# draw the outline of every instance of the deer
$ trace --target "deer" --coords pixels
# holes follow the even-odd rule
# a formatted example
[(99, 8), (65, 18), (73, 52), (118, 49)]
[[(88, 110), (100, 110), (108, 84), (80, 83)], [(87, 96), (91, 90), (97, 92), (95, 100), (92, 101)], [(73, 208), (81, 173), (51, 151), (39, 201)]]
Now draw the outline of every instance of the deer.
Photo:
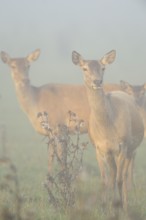
[[(40, 49), (36, 49), (25, 57), (11, 58), (9, 54), (3, 51), (1, 53), (1, 60), (10, 67), (11, 73), (12, 78), (14, 83), (17, 98), (23, 112), (25, 113), (36, 132), (42, 135), (47, 135), (46, 130), (42, 126), (38, 117), (38, 113), (43, 112), (47, 112), (48, 116), (48, 126), (54, 131), (58, 125), (69, 125), (69, 133), (74, 133), (76, 125), (73, 121), (69, 121), (68, 111), (72, 111), (77, 115), (77, 119), (84, 121), (83, 126), (80, 127), (80, 133), (87, 133), (88, 129), (89, 107), (87, 95), (85, 90), (84, 85), (76, 84), (60, 84), (50, 83), (37, 87), (31, 84), (29, 77), (29, 72), (31, 64), (39, 58), (41, 51)], [(52, 168), (53, 150), (50, 146), (50, 151), (48, 161), (48, 171), (50, 172)], [(121, 89), (119, 84), (108, 84), (104, 87), (109, 91), (115, 89)]]
[(139, 85), (132, 85), (129, 83), (125, 81), (121, 80), (120, 83), (122, 91), (123, 91), (130, 95), (134, 97), (139, 109), (141, 116), (143, 120), (145, 130), (144, 128), (144, 137), (146, 137), (146, 95), (145, 97), (146, 89), (146, 83)]
[[(144, 138), (146, 138), (146, 99), (145, 95), (146, 89), (146, 83), (139, 85), (132, 85), (129, 83), (125, 81), (121, 80), (120, 79), (120, 83), (122, 91), (123, 91), (130, 95), (134, 97), (135, 100), (139, 110), (141, 116), (143, 121), (144, 127)], [(131, 176), (129, 179), (129, 184), (134, 183), (132, 173)], [(134, 159), (133, 162), (131, 165), (131, 170), (134, 169)]]
[[(104, 55), (100, 60), (87, 60), (82, 57), (78, 52), (74, 51), (72, 53), (72, 62), (80, 67), (83, 73), (84, 84), (87, 92), (88, 100), (90, 108), (89, 123), (88, 131), (92, 142), (95, 147), (97, 159), (99, 167), (101, 173), (102, 183), (106, 191), (109, 186), (114, 195), (115, 195), (117, 185), (120, 201), (124, 210), (126, 211), (128, 207), (128, 188), (127, 183), (129, 166), (133, 159), (136, 150), (141, 143), (143, 139), (144, 133), (144, 128), (143, 123), (141, 117), (137, 108), (133, 97), (121, 91), (116, 91), (108, 92), (104, 91), (103, 86), (103, 80), (104, 72), (107, 66), (108, 65), (114, 62), (116, 55), (116, 51), (112, 50)], [(109, 180), (109, 185), (107, 184), (107, 180)], [(115, 201), (115, 196), (112, 197)]]

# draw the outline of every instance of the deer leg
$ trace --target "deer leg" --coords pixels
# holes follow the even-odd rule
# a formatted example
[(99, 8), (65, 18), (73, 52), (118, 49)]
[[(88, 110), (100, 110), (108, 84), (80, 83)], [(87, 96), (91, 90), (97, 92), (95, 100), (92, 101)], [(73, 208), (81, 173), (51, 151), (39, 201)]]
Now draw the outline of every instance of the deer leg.
[(99, 152), (97, 148), (96, 150), (96, 157), (98, 162), (101, 178), (101, 180), (104, 185), (106, 185), (108, 181), (107, 180), (107, 175), (105, 167), (105, 162), (104, 162), (102, 157)]
[(113, 200), (114, 202), (115, 200), (115, 194), (116, 182), (117, 168), (116, 164), (115, 159), (112, 153), (111, 152), (109, 153), (108, 154), (106, 158), (109, 170), (110, 181), (110, 185), (109, 185), (112, 190)]
[(122, 172), (124, 164), (124, 157), (122, 153), (120, 153), (117, 159), (117, 184), (120, 197), (120, 201), (122, 206), (123, 197), (122, 199), (122, 193), (123, 183)]
[(106, 194), (108, 193), (106, 193), (108, 182), (107, 171), (106, 169), (104, 160), (100, 154), (99, 150), (98, 149), (97, 147), (96, 150), (96, 156), (100, 172), (101, 179), (102, 195), (102, 203), (105, 203), (106, 201)]
[(136, 153), (134, 153), (130, 161), (130, 162), (128, 170), (128, 180), (127, 178), (128, 189), (132, 189), (131, 188), (133, 185), (135, 189), (134, 176), (133, 178), (134, 168), (135, 154)]
[(131, 162), (131, 160), (134, 158), (126, 158), (124, 162), (123, 172), (122, 176), (123, 182), (122, 192), (123, 202), (123, 207), (125, 211), (127, 211), (128, 201), (127, 197), (128, 199), (128, 195), (127, 184), (128, 172), (129, 166)]

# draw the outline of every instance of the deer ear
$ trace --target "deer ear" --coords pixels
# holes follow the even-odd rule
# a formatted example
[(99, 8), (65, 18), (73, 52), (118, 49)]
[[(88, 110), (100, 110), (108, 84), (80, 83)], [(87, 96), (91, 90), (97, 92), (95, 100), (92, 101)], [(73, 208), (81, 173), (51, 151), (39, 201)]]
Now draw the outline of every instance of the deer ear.
[(110, 64), (114, 62), (116, 55), (116, 51), (115, 50), (111, 50), (111, 51), (104, 55), (104, 57), (99, 61), (104, 65)]
[(27, 60), (30, 62), (37, 60), (40, 54), (40, 49), (36, 49), (36, 50), (27, 56)]
[(120, 87), (123, 89), (127, 88), (126, 87), (126, 82), (122, 80), (120, 80)]
[(1, 59), (3, 62), (8, 64), (10, 61), (10, 57), (9, 56), (6, 52), (2, 51), (1, 54)]
[(82, 66), (81, 65), (83, 64), (83, 60), (81, 55), (75, 51), (73, 51), (72, 54), (72, 62), (76, 65)]
[(122, 80), (120, 80), (120, 85), (123, 90), (124, 90), (130, 87), (130, 84), (129, 83)]

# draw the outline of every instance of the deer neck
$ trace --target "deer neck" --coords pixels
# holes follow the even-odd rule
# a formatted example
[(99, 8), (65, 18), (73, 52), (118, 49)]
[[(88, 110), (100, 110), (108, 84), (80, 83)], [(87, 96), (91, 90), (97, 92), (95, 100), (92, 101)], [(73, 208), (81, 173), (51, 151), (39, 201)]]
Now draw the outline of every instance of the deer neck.
[[(103, 145), (108, 143), (110, 145), (108, 146), (113, 146), (113, 143), (118, 143), (116, 142), (120, 140), (117, 139), (117, 132), (114, 125), (114, 113), (113, 109), (111, 105), (111, 99), (110, 95), (106, 95), (103, 90), (104, 89), (94, 90), (88, 89), (88, 100), (90, 108), (89, 127), (90, 134), (94, 141), (95, 136), (97, 141), (98, 140), (100, 144), (102, 143)], [(110, 142), (107, 141), (111, 140), (110, 141)], [(97, 144), (97, 143), (98, 142), (94, 143)]]
[(104, 93), (103, 89), (99, 89), (95, 90), (87, 88), (87, 91), (89, 103), (91, 111), (91, 114), (96, 118), (96, 122), (97, 120), (99, 125), (100, 124), (99, 122), (103, 123), (101, 124), (106, 124), (110, 122), (111, 121), (110, 106), (110, 101), (108, 96)]
[(33, 101), (34, 100), (33, 87), (30, 83), (30, 81), (28, 77), (25, 77), (21, 74), (16, 72), (12, 72), (12, 76), (15, 87), (16, 92), (17, 96), (18, 99), (21, 106), (25, 112), (28, 112), (32, 104), (34, 104)]

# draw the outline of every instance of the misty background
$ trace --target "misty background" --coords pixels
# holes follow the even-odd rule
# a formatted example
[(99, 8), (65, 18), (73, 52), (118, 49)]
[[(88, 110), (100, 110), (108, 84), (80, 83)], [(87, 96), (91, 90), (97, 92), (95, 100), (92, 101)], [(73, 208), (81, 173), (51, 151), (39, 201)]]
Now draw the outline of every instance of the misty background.
[[(53, 0), (0, 0), (0, 48), (12, 57), (24, 57), (39, 47), (41, 50), (41, 54), (38, 60), (31, 65), (30, 72), (30, 77), (32, 85), (39, 86), (50, 82), (59, 83), (83, 83), (82, 73), (80, 69), (72, 63), (71, 56), (72, 51), (75, 50), (81, 54), (86, 59), (100, 59), (106, 53), (113, 49), (117, 50), (117, 56), (115, 62), (106, 69), (105, 76), (105, 82), (113, 82), (118, 83), (121, 79), (129, 82), (132, 84), (141, 84), (146, 82), (146, 0)], [(27, 118), (21, 110), (16, 97), (15, 91), (8, 66), (0, 60), (0, 93), (1, 97), (0, 102), (0, 121), (6, 125), (9, 137), (14, 138), (19, 138), (24, 132), (24, 138), (32, 136), (37, 139), (37, 135)]]

